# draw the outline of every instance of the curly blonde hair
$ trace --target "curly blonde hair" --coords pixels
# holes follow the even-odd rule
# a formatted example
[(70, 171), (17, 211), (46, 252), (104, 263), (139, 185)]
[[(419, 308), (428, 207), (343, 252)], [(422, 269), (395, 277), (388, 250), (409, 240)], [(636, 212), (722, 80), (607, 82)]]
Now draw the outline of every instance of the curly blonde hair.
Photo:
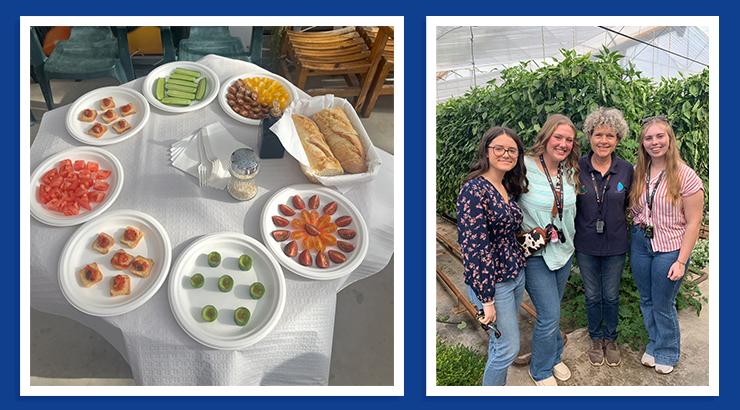
[(612, 128), (616, 133), (617, 139), (620, 140), (629, 135), (629, 128), (623, 114), (620, 110), (615, 108), (599, 107), (598, 109), (590, 113), (585, 120), (583, 126), (584, 133), (589, 137), (591, 137), (595, 129), (602, 126)]

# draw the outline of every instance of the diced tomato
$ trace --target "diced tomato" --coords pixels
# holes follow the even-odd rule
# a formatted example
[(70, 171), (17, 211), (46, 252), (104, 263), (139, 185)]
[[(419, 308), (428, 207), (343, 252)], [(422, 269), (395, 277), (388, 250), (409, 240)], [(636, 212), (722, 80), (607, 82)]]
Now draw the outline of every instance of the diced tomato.
[(75, 171), (79, 171), (85, 169), (87, 166), (86, 162), (83, 160), (76, 160), (74, 163), (74, 169)]
[(56, 168), (53, 168), (45, 173), (40, 180), (44, 183), (48, 185), (54, 178), (58, 176), (58, 172)]
[(93, 189), (97, 191), (107, 191), (109, 188), (109, 184), (106, 182), (100, 181), (96, 181), (94, 184)]
[(59, 171), (59, 176), (64, 177), (66, 177), (70, 175), (74, 172), (72, 165), (68, 165), (70, 166), (65, 166), (60, 168)]
[(85, 194), (77, 198), (77, 204), (82, 208), (87, 210), (91, 210), (91, 207), (89, 199), (87, 194), (85, 192)]
[(80, 178), (91, 178), (91, 171), (90, 171), (86, 169), (84, 170), (79, 171), (78, 176)]
[(99, 168), (99, 164), (98, 163), (93, 161), (89, 161), (87, 164), (87, 169), (91, 172), (97, 172)]
[(93, 191), (88, 193), (88, 197), (90, 201), (90, 202), (94, 202), (99, 203), (103, 201), (106, 195), (105, 192), (99, 191)]
[(61, 161), (59, 165), (60, 168), (63, 168), (68, 165), (71, 166), (73, 165), (72, 161), (69, 159), (65, 159)]
[(107, 179), (110, 175), (111, 174), (111, 170), (99, 169), (97, 172), (95, 179)]
[(62, 195), (62, 191), (57, 187), (57, 188), (52, 187), (49, 192), (52, 197), (54, 198), (61, 199)]
[(60, 187), (62, 184), (64, 180), (61, 176), (57, 176), (51, 181), (49, 185), (52, 187)]
[(38, 197), (39, 201), (43, 204), (47, 204), (52, 198), (50, 194), (43, 189), (45, 186), (44, 187), (43, 185), (39, 187), (38, 192)]
[(73, 192), (74, 197), (78, 198), (84, 195), (88, 192), (87, 188), (81, 186), (76, 189)]
[(60, 211), (61, 209), (61, 200), (56, 198), (53, 198), (45, 204), (47, 208), (48, 209), (56, 211)]
[(75, 201), (74, 203), (70, 203), (65, 206), (62, 210), (62, 211), (66, 216), (70, 216), (79, 215), (80, 208)]

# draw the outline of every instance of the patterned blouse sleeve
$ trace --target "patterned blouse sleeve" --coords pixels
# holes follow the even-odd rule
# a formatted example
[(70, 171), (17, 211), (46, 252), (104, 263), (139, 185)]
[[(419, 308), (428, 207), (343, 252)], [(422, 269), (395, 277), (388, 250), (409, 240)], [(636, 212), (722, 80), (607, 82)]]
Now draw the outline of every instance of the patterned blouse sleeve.
[(687, 197), (692, 195), (700, 190), (703, 190), (704, 186), (702, 181), (695, 171), (687, 165), (684, 165), (682, 182), (680, 194), (683, 197)]
[(489, 229), (488, 212), (489, 204), (481, 187), (471, 181), (463, 187), (457, 202), (458, 230), (458, 240), (463, 258), (466, 281), (473, 289), (479, 300), (484, 303), (492, 301), (494, 297), (495, 287), (492, 253), (493, 244), (489, 240)]

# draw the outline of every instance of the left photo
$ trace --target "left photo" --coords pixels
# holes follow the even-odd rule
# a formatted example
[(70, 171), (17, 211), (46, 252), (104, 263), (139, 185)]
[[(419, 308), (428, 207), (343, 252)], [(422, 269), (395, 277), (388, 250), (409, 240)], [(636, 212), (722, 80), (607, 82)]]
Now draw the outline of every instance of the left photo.
[[(174, 386), (163, 394), (213, 394), (216, 390), (179, 388), (175, 386), (261, 386), (230, 394), (402, 394), (401, 361), (403, 300), (396, 299), (403, 279), (394, 262), (400, 219), (394, 220), (402, 186), (393, 152), (399, 136), (397, 83), (403, 74), (395, 67), (396, 47), (402, 40), (402, 19), (337, 17), (308, 19), (252, 18), (253, 27), (229, 18), (128, 18), (119, 26), (104, 26), (86, 17), (21, 19), (22, 79), (21, 112), (29, 113), (29, 124), (22, 124), (22, 204), (26, 203), (22, 272), (21, 380), (27, 394), (116, 394), (104, 386)], [(330, 386), (326, 389), (271, 389), (262, 386)], [(348, 389), (341, 386), (377, 386), (376, 390)], [(122, 23), (108, 16), (102, 22)]]

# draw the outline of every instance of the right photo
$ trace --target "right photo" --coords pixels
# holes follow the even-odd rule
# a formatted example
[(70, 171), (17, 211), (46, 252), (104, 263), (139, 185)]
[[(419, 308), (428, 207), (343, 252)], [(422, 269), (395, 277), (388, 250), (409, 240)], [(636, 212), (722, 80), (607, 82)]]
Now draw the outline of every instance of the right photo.
[[(534, 25), (525, 19), (511, 19), (527, 25), (454, 26), (447, 18), (429, 18), (428, 53), (434, 56), (434, 85), (428, 79), (428, 110), (433, 126), (436, 162), (427, 226), (435, 231), (435, 241), (428, 240), (428, 255), (434, 255), (435, 281), (428, 274), (428, 323), (434, 330), (428, 344), (435, 371), (427, 380), (431, 393), (445, 394), (440, 386), (530, 386), (536, 395), (540, 386), (599, 387), (580, 391), (596, 394), (615, 394), (614, 386), (643, 386), (644, 390), (625, 387), (624, 394), (711, 394), (718, 380), (717, 274), (710, 269), (710, 254), (718, 251), (717, 216), (709, 220), (716, 201), (711, 182), (718, 164), (716, 48), (718, 18), (654, 19), (658, 26), (606, 17), (600, 27), (595, 19), (572, 19), (574, 25)], [(504, 390), (484, 390), (500, 395)]]

